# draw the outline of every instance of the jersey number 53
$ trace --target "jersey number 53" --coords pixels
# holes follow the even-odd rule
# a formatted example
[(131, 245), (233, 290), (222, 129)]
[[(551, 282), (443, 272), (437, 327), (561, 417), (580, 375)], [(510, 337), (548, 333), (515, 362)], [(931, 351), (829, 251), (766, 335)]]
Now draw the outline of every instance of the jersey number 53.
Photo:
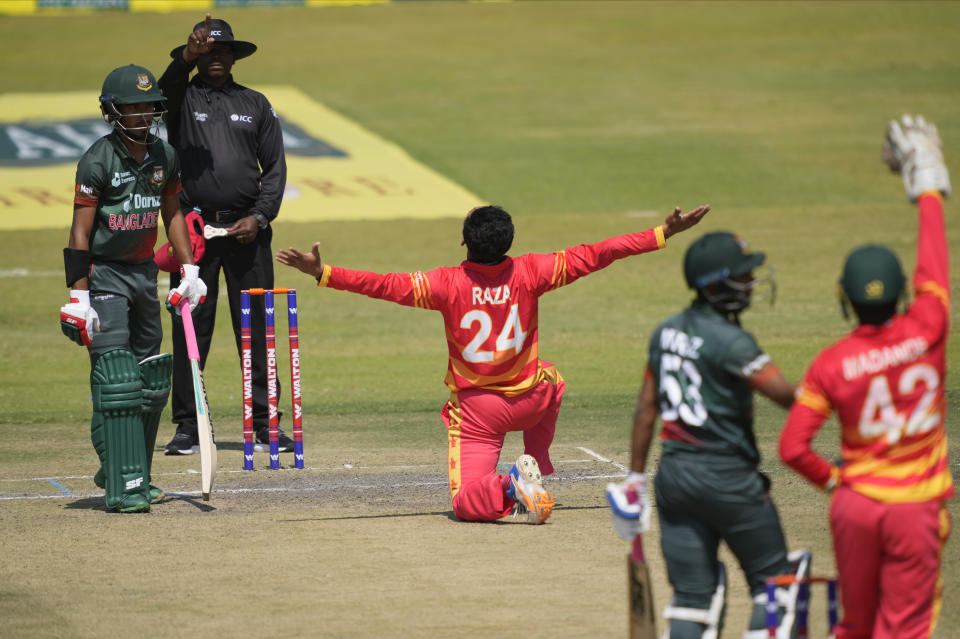
[(674, 354), (663, 353), (660, 363), (661, 414), (664, 421), (681, 421), (686, 425), (698, 427), (704, 424), (708, 416), (708, 412), (704, 404), (701, 392), (702, 377), (694, 362)]

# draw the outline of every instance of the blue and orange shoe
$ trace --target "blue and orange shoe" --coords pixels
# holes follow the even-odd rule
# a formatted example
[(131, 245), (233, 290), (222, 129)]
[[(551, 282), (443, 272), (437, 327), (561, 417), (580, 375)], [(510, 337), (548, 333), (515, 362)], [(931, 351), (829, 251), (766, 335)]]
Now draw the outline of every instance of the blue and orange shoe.
[(537, 461), (530, 455), (524, 454), (519, 457), (509, 473), (511, 484), (506, 493), (508, 497), (516, 502), (511, 515), (516, 518), (521, 518), (532, 524), (542, 524), (550, 517), (554, 504), (554, 500), (551, 494), (543, 489), (542, 476)]

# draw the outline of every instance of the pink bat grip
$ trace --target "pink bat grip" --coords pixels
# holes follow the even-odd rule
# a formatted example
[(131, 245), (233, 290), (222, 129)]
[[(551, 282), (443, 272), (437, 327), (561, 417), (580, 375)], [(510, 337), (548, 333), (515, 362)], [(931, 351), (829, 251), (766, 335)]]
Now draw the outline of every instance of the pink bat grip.
[(635, 536), (633, 543), (632, 558), (640, 563), (645, 561), (642, 542), (642, 538), (640, 534)]
[(183, 298), (180, 303), (179, 308), (180, 308), (188, 354), (189, 359), (199, 361), (199, 352), (189, 302), (188, 298)]

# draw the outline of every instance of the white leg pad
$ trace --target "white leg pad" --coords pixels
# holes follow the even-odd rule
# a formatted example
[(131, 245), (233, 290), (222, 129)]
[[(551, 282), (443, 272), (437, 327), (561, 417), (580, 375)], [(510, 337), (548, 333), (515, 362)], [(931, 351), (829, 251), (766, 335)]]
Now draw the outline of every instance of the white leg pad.
[(664, 610), (663, 616), (666, 622), (666, 630), (662, 639), (669, 639), (669, 627), (671, 619), (687, 621), (703, 624), (707, 627), (701, 636), (702, 639), (718, 639), (724, 611), (726, 583), (726, 573), (724, 564), (718, 561), (718, 575), (717, 586), (708, 609), (699, 609), (673, 606), (669, 604)]
[[(793, 632), (797, 614), (797, 608), (799, 589), (799, 584), (793, 583), (788, 586), (778, 587), (775, 592), (777, 606), (783, 611), (781, 619), (776, 632), (776, 639), (792, 639)], [(803, 549), (788, 553), (788, 559), (794, 568), (794, 575), (798, 578), (808, 577), (811, 573), (812, 554), (810, 550)], [(766, 630), (748, 630), (742, 635), (743, 639), (765, 639), (769, 636)], [(755, 604), (766, 606), (767, 602), (766, 593), (759, 593), (753, 600)]]

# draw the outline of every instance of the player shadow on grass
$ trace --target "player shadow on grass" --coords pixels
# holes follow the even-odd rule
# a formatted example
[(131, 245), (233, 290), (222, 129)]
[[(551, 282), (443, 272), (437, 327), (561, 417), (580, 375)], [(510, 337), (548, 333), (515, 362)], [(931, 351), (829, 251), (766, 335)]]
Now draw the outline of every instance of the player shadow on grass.
[[(388, 513), (368, 515), (335, 516), (331, 517), (319, 517), (279, 520), (284, 523), (293, 523), (331, 521), (342, 521), (372, 519), (416, 517), (429, 517), (445, 515), (447, 519), (460, 523), (468, 523), (502, 525), (517, 523), (509, 515), (498, 520), (485, 522), (463, 522), (456, 518), (452, 510), (442, 511), (403, 513)], [(569, 506), (563, 507), (564, 511), (583, 510), (596, 510), (608, 508), (607, 503), (594, 506)]]
[[(206, 512), (218, 510), (213, 506), (205, 503), (190, 495), (174, 493), (167, 493), (165, 498), (161, 503), (152, 505), (151, 509), (160, 509), (170, 504), (175, 501), (183, 501), (194, 506), (199, 510)], [(80, 510), (93, 510), (106, 512), (106, 508), (103, 496), (98, 496), (94, 497), (84, 497), (68, 503), (64, 507), (65, 509)]]
[(280, 522), (291, 523), (333, 521), (342, 521), (372, 519), (391, 518), (420, 517), (428, 517), (446, 515), (448, 519), (455, 521), (459, 521), (455, 518), (452, 510), (446, 511), (421, 512), (405, 513), (388, 513), (369, 515), (336, 516), (330, 517), (317, 517), (279, 520)]
[(224, 441), (216, 440), (216, 446), (217, 450), (232, 450), (239, 451), (243, 450), (244, 446), (243, 442)]

